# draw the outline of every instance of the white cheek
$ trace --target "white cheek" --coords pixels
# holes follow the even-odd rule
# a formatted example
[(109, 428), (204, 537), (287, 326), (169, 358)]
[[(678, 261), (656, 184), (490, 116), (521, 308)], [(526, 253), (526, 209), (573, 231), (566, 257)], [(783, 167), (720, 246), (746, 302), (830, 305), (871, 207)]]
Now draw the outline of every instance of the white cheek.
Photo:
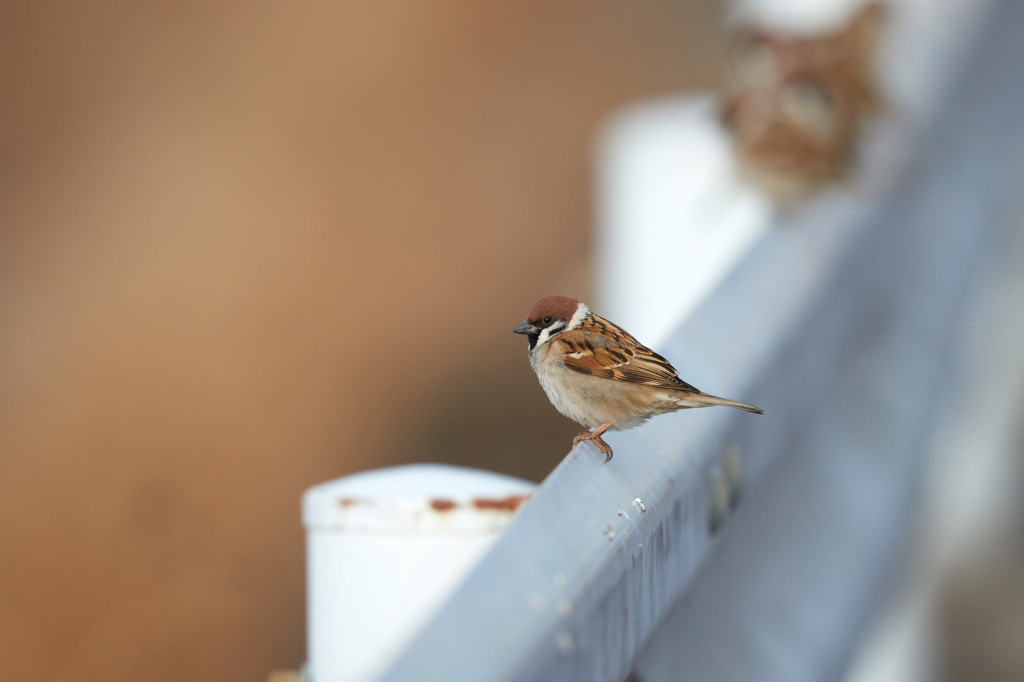
[(542, 330), (538, 336), (538, 340), (535, 349), (539, 348), (552, 338), (552, 336), (565, 329), (567, 324), (563, 321), (559, 321)]

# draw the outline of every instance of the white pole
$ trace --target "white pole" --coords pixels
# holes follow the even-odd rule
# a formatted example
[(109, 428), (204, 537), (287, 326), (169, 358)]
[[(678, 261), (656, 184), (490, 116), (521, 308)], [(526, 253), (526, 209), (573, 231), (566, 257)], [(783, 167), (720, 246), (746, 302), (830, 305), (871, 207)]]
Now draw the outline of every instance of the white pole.
[(314, 486), (303, 495), (303, 517), (307, 532), (308, 566), (308, 677), (313, 682), (360, 682), (381, 675), (393, 659), (494, 542), (521, 503), (531, 494), (535, 484), (491, 472), (434, 464), (418, 464), (364, 472)]

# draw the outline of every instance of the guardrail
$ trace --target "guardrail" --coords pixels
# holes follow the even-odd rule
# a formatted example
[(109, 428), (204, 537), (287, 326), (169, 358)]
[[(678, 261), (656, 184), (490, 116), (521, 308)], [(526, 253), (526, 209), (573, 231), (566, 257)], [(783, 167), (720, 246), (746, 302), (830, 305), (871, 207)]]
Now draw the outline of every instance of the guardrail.
[[(616, 457), (606, 466), (590, 444), (582, 444), (541, 484), (494, 545), (381, 679), (429, 681), (569, 680), (619, 682), (631, 672), (645, 682), (676, 680), (838, 680), (899, 554), (922, 465), (921, 457), (953, 359), (967, 293), (986, 267), (1024, 129), (1024, 4), (1007, 0), (994, 5), (973, 53), (907, 165), (882, 152), (866, 160), (868, 176), (896, 191), (838, 193), (779, 219), (757, 238), (737, 263), (659, 348), (696, 386), (766, 408), (764, 418), (717, 408), (662, 416), (640, 429), (610, 436)], [(906, 146), (901, 123), (888, 123), (878, 131), (876, 150)]]

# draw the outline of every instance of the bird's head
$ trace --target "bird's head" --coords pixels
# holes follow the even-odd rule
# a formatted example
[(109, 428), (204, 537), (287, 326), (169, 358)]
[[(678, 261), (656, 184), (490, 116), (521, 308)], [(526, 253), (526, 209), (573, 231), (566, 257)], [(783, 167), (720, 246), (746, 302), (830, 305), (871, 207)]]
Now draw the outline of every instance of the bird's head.
[(513, 329), (514, 333), (527, 335), (531, 353), (536, 348), (543, 345), (560, 333), (578, 327), (590, 312), (585, 304), (574, 298), (562, 295), (549, 295), (540, 299), (534, 304), (525, 320)]

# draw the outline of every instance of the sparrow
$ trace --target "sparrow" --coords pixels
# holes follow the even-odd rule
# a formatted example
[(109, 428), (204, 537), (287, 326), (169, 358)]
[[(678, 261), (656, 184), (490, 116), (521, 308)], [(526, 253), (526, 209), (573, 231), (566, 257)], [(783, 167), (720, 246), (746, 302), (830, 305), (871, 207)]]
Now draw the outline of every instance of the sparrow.
[(730, 42), (726, 91), (721, 101), (720, 118), (729, 131), (741, 174), (782, 205), (806, 198), (823, 187), (849, 179), (856, 162), (858, 145), (868, 118), (882, 108), (883, 98), (874, 65), (880, 35), (885, 21), (885, 9), (879, 4), (870, 2), (836, 31), (812, 35), (787, 35), (746, 24), (733, 28)]
[(631, 429), (654, 416), (683, 409), (719, 405), (733, 407), (760, 414), (764, 411), (754, 406), (704, 393), (680, 379), (676, 370), (665, 358), (643, 345), (622, 328), (595, 314), (581, 301), (565, 295), (550, 295), (537, 300), (524, 321), (514, 328), (513, 333), (527, 335), (530, 363), (550, 401), (561, 414), (590, 429), (574, 437), (573, 446), (589, 440), (606, 456), (606, 463), (613, 458), (612, 448), (601, 438), (606, 431)]

